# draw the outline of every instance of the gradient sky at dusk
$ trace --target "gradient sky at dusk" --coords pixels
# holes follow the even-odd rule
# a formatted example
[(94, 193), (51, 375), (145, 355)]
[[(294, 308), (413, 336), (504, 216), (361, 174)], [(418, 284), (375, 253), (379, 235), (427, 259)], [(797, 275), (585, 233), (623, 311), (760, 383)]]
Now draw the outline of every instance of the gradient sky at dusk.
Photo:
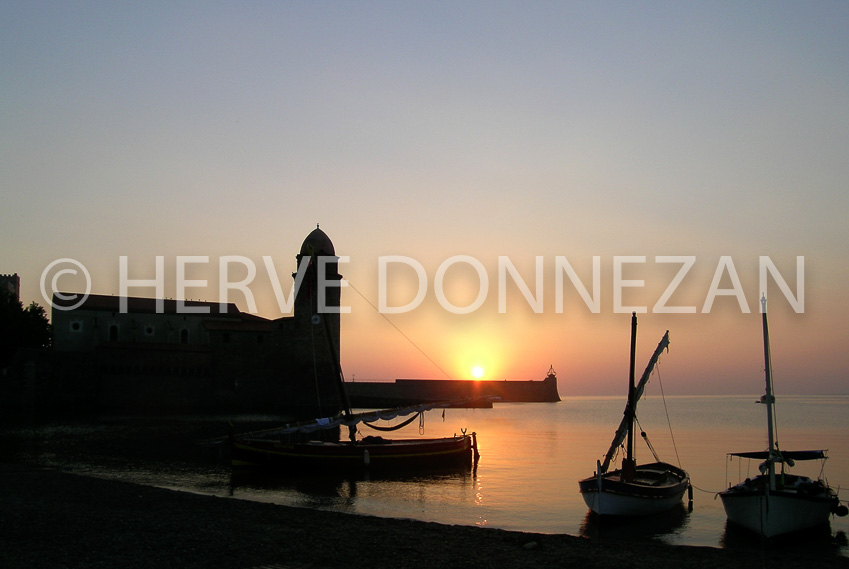
[[(487, 378), (541, 379), (553, 364), (563, 395), (625, 394), (630, 315), (614, 311), (615, 258), (645, 255), (646, 263), (625, 263), (622, 278), (646, 284), (623, 289), (623, 305), (648, 307), (640, 317), (637, 366), (641, 370), (665, 329), (670, 329), (671, 352), (660, 361), (666, 394), (762, 393), (758, 258), (768, 255), (795, 295), (797, 257), (804, 257), (804, 313), (798, 314), (772, 278), (767, 282), (777, 393), (849, 393), (849, 228), (849, 2), (175, 2), (115, 3), (3, 1), (0, 5), (0, 272), (22, 275), (22, 301), (45, 303), (38, 288), (42, 272), (54, 259), (74, 258), (89, 268), (94, 293), (119, 294), (119, 256), (128, 256), (131, 278), (153, 278), (155, 256), (166, 258), (166, 296), (176, 297), (176, 256), (209, 256), (209, 264), (193, 264), (188, 277), (210, 281), (184, 296), (216, 301), (219, 258), (228, 255), (246, 256), (258, 266), (252, 289), (262, 317), (281, 317), (262, 258), (270, 255), (287, 290), (301, 243), (318, 222), (348, 261), (340, 270), (354, 287), (343, 290), (342, 366), (348, 378), (470, 377), (472, 365), (484, 366)], [(439, 265), (457, 254), (477, 259), (488, 273), (489, 293), (479, 310), (453, 315), (433, 293)], [(385, 318), (374, 310), (382, 290), (396, 307), (412, 300), (416, 285), (413, 269), (395, 264), (383, 285), (378, 280), (379, 258), (392, 255), (414, 258), (425, 270), (429, 289), (419, 308)], [(535, 313), (509, 278), (506, 313), (498, 312), (498, 256), (507, 256), (534, 292), (536, 256), (542, 257), (543, 313)], [(600, 310), (594, 314), (566, 279), (563, 313), (555, 311), (555, 260), (564, 256), (592, 293), (592, 257), (600, 256)], [(735, 296), (718, 295), (709, 313), (702, 311), (722, 256), (730, 257), (751, 313), (743, 313)], [(456, 306), (471, 304), (480, 286), (472, 265), (457, 263), (444, 274), (445, 296)], [(651, 310), (681, 265), (656, 262), (657, 256), (693, 256), (696, 262), (667, 304), (695, 307), (696, 314), (659, 314)], [(81, 281), (66, 274), (59, 288), (77, 290)], [(229, 299), (247, 311), (246, 299), (234, 292)], [(130, 294), (153, 297), (153, 289), (134, 289)], [(720, 288), (734, 286), (726, 270)]]

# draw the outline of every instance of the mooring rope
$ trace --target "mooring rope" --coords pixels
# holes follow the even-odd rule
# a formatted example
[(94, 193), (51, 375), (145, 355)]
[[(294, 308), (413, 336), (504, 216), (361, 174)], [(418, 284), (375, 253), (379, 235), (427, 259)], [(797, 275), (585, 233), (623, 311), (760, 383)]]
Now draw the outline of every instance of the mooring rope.
[(690, 486), (694, 489), (704, 493), (718, 495), (721, 491), (708, 490), (704, 489), (701, 488), (691, 483)]

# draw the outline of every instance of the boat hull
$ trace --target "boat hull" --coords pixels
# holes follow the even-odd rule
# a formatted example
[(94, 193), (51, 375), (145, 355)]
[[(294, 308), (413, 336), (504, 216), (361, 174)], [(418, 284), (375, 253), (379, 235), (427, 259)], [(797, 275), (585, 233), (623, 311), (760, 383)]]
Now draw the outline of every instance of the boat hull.
[(231, 461), (234, 466), (270, 466), (290, 469), (294, 471), (358, 472), (367, 471), (389, 471), (458, 468), (470, 469), (476, 450), (473, 434), (447, 438), (394, 440), (378, 438), (377, 442), (287, 442), (266, 439), (234, 438), (231, 444)]
[(677, 467), (666, 463), (653, 463), (637, 466), (633, 482), (622, 481), (622, 470), (616, 470), (599, 476), (595, 475), (579, 482), (579, 488), (587, 507), (596, 514), (606, 516), (637, 516), (650, 515), (670, 510), (680, 504), (684, 493), (690, 486), (688, 473)]
[(768, 491), (765, 477), (759, 475), (758, 480), (743, 483), (719, 494), (729, 521), (767, 538), (797, 532), (826, 524), (831, 514), (836, 512), (839, 504), (837, 497), (831, 490), (820, 483), (810, 481), (791, 488)]

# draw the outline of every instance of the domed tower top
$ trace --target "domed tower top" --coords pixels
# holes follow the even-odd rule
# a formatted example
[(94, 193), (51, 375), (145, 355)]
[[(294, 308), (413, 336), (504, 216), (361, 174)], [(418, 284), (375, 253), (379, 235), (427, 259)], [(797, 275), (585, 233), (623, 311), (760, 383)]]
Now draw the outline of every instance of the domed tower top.
[(305, 238), (300, 250), (300, 255), (304, 255), (309, 256), (314, 253), (317, 256), (335, 256), (335, 249), (332, 242), (325, 232), (322, 231), (317, 224), (316, 228)]

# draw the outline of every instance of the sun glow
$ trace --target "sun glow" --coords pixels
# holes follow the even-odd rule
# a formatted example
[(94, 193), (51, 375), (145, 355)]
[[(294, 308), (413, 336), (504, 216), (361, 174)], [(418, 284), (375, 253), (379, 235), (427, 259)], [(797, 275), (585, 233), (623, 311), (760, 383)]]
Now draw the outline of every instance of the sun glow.
[(485, 372), (485, 370), (480, 366), (478, 365), (473, 367), (471, 371), (472, 375), (475, 379), (479, 379), (483, 377)]

